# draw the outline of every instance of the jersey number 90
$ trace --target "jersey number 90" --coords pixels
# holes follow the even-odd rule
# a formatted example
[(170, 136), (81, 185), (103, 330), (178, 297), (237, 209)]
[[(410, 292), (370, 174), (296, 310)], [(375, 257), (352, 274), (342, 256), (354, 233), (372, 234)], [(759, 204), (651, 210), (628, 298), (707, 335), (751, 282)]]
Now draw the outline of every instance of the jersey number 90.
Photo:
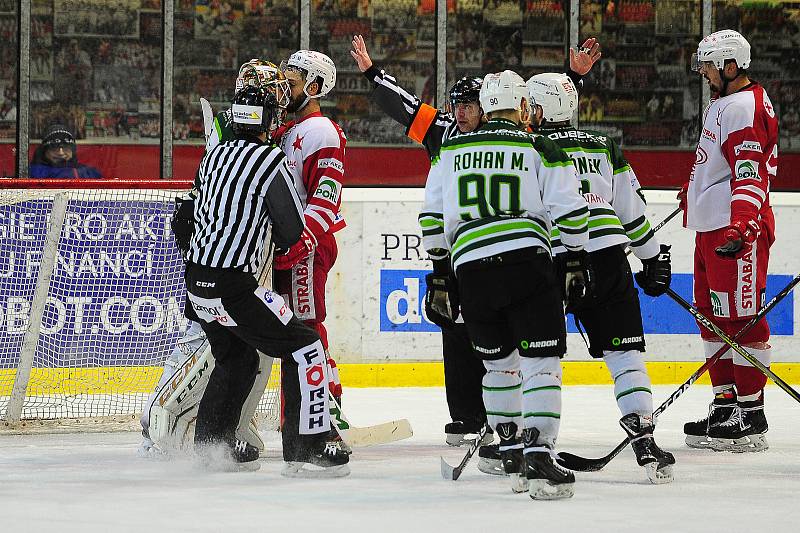
[(462, 209), (460, 215), (463, 220), (467, 221), (497, 215), (517, 215), (521, 212), (520, 205), (520, 177), (512, 174), (493, 174), (489, 176), (476, 173), (471, 173), (459, 176), (459, 204)]

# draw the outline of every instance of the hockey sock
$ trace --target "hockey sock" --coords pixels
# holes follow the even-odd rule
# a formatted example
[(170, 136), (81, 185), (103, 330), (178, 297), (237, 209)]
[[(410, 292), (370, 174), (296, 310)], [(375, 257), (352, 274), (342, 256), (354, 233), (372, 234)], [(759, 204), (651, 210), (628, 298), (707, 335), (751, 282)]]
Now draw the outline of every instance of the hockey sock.
[(339, 373), (336, 362), (331, 356), (329, 352), (326, 349), (326, 359), (328, 366), (328, 386), (331, 393), (341, 405), (342, 388), (339, 376)]
[(559, 358), (555, 357), (544, 357), (532, 358), (524, 357), (520, 363), (523, 379), (523, 386), (522, 401), (524, 424), (525, 429), (536, 428), (539, 433), (538, 442), (554, 449), (560, 425), (561, 403), (561, 368)]
[[(709, 376), (715, 391), (733, 387), (734, 381), (734, 375), (732, 350), (729, 350), (714, 364), (709, 367)], [(710, 358), (724, 345), (719, 341), (712, 341), (704, 339), (703, 344), (706, 359)]]
[(653, 411), (653, 405), (651, 387), (651, 382), (644, 363), (642, 353), (638, 351), (630, 350), (626, 351), (604, 351), (604, 360), (614, 381), (614, 392), (622, 416), (634, 413), (645, 416), (651, 416)]
[[(736, 352), (733, 359), (733, 368), (737, 393), (737, 397), (739, 401), (752, 401), (758, 399), (767, 381), (767, 377), (759, 370), (755, 368), (747, 361)], [(743, 347), (764, 365), (769, 366), (771, 358), (771, 349), (767, 343), (758, 343), (759, 347), (747, 346)]]
[(521, 385), (522, 381), (519, 370), (520, 359), (518, 350), (514, 350), (511, 354), (500, 360), (487, 360), (483, 362), (487, 371), (482, 380), (483, 397), (489, 423), (492, 428), (496, 428), (499, 423), (514, 422), (519, 428), (522, 424), (522, 414)]

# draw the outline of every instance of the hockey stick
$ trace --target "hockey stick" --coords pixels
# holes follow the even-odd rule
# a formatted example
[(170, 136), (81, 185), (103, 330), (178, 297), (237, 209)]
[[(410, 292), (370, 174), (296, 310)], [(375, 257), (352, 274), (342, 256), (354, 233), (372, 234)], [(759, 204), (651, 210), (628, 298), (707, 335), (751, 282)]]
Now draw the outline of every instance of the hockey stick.
[[(658, 231), (665, 225), (683, 210), (679, 207), (672, 212), (663, 220), (654, 227), (653, 230), (654, 233)], [(626, 252), (626, 256), (631, 254), (632, 251), (629, 247)]]
[(682, 307), (691, 313), (696, 320), (708, 330), (712, 332), (731, 348), (739, 354), (753, 366), (759, 370), (798, 402), (800, 402), (800, 394), (770, 369), (731, 338), (721, 329), (670, 288), (667, 290), (667, 294)]
[(440, 465), (442, 477), (445, 479), (456, 481), (457, 480), (480, 445), (488, 431), (489, 427), (488, 424), (484, 424), (474, 441), (470, 445), (465, 456), (461, 461), (458, 466), (454, 467), (450, 465), (440, 455)]
[(213, 123), (214, 119), (213, 112), (212, 108), (210, 104), (206, 99), (201, 97), (200, 102), (202, 111), (204, 127), (204, 132), (206, 144), (213, 130)]
[[(567, 452), (559, 452), (557, 461), (561, 466), (571, 470), (584, 472), (599, 471), (623, 450), (631, 440), (626, 438), (606, 456), (594, 459), (586, 458)], [(654, 411), (653, 416), (654, 420), (696, 381), (729, 350), (729, 346), (725, 345), (709, 358), (675, 391)], [(800, 281), (800, 274), (790, 281), (788, 285), (777, 294), (735, 335), (734, 340), (738, 340), (749, 331), (769, 312), (783, 299), (787, 296)]]
[(366, 427), (353, 427), (347, 419), (332, 394), (328, 390), (329, 402), (329, 411), (333, 425), (345, 443), (352, 447), (363, 447), (394, 442), (411, 437), (413, 433), (410, 423), (406, 418)]

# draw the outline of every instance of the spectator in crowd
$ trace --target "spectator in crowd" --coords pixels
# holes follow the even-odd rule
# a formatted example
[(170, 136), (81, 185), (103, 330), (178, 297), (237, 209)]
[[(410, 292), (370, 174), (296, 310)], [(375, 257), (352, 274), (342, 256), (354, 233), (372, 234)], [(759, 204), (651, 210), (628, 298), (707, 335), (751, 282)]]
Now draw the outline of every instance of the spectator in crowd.
[(36, 150), (30, 165), (30, 178), (102, 178), (100, 171), (96, 168), (78, 163), (75, 138), (64, 125), (57, 124), (49, 127), (46, 131), (41, 144)]

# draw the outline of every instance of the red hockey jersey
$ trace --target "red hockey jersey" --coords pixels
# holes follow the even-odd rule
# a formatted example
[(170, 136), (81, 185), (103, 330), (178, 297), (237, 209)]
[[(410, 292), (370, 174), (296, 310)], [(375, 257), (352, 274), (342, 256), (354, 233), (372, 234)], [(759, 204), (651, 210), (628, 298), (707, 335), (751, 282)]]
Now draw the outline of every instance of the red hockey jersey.
[(712, 101), (705, 111), (703, 127), (696, 151), (696, 159), (689, 182), (684, 225), (690, 229), (705, 232), (728, 226), (734, 220), (757, 220), (760, 212), (769, 206), (770, 180), (776, 176), (778, 160), (778, 123), (774, 109), (766, 92), (760, 84), (753, 83), (738, 92)]
[(288, 158), (288, 164), (293, 173), (296, 188), (305, 208), (304, 215), (306, 227), (318, 238), (326, 233), (333, 233), (343, 228), (345, 224), (339, 212), (340, 208), (344, 168), (346, 138), (339, 125), (317, 111), (296, 121), (289, 121), (276, 132), (277, 142)]

